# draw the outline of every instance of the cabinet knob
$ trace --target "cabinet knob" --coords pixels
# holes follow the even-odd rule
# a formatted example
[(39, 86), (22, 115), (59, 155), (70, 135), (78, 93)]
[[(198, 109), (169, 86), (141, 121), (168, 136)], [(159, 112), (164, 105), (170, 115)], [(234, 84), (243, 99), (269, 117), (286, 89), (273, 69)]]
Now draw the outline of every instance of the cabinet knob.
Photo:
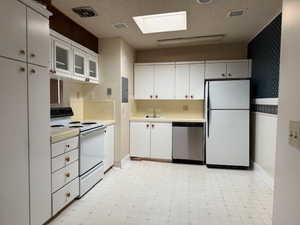
[(68, 144), (67, 143), (66, 148), (69, 148), (71, 146)]
[(158, 96), (158, 95), (156, 95), (155, 97), (157, 100)]
[(223, 72), (222, 77), (225, 77), (225, 74)]
[(191, 95), (191, 99), (195, 98), (193, 97), (195, 96)]
[(186, 100), (188, 97), (188, 95), (185, 95)]
[(32, 58), (34, 58), (36, 55), (33, 53), (31, 53), (30, 56)]
[(156, 127), (154, 126), (156, 125), (152, 124), (152, 128)]
[(69, 198), (71, 195), (70, 191), (69, 193), (68, 191), (66, 194), (66, 198), (67, 196)]
[(25, 50), (21, 50), (19, 51), (20, 55), (25, 55), (26, 51), (25, 53)]
[(146, 127), (149, 128), (149, 124), (147, 124)]
[(88, 82), (91, 80), (88, 78), (86, 78), (85, 81)]
[(70, 173), (66, 173), (65, 175), (66, 177), (70, 177)]
[(107, 130), (105, 130), (104, 132), (106, 135), (107, 131)]
[(20, 70), (21, 72), (25, 72), (26, 71), (24, 67), (21, 67)]
[(151, 100), (153, 97), (151, 94), (150, 96)]
[(230, 78), (232, 76), (230, 72), (228, 75)]
[(36, 72), (36, 70), (35, 69), (31, 69), (30, 73), (31, 72), (33, 74), (37, 73)]
[(65, 159), (66, 162), (69, 162), (70, 161), (70, 157), (68, 155)]

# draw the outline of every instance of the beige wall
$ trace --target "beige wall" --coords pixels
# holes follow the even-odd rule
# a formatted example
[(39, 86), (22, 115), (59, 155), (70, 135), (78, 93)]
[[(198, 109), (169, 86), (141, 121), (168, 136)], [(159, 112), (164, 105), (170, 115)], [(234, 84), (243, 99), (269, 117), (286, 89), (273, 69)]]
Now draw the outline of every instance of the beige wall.
[(299, 87), (300, 83), (300, 78), (299, 74), (300, 66), (299, 60), (300, 48), (299, 42), (300, 38), (300, 0), (283, 0), (282, 42), (281, 49), (279, 100), (279, 114), (276, 159), (275, 182), (273, 225), (300, 225), (300, 219), (299, 207), (300, 199), (300, 150), (290, 146), (288, 142), (289, 132), (289, 121), (300, 121)]
[(225, 60), (236, 59), (243, 59), (247, 58), (247, 44), (239, 43), (235, 44), (216, 44), (193, 46), (167, 48), (148, 50), (138, 50), (136, 53), (136, 62), (139, 63), (158, 62), (181, 61), (186, 61), (209, 60), (220, 60), (227, 59)]

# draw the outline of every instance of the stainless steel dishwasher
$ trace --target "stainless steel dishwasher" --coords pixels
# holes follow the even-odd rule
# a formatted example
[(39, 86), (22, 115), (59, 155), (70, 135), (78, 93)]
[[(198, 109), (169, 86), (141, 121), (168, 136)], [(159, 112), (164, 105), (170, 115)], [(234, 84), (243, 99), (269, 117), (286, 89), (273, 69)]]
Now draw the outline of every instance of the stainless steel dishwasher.
[(205, 130), (204, 127), (204, 123), (197, 123), (177, 122), (172, 123), (173, 129), (173, 155), (172, 153), (173, 162), (191, 163), (204, 164), (204, 152), (205, 138), (204, 134)]

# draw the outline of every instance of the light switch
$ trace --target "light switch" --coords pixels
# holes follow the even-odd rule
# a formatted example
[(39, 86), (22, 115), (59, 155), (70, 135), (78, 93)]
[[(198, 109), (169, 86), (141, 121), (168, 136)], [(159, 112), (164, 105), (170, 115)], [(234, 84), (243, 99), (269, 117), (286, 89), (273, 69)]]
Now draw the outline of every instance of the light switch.
[(289, 126), (289, 144), (294, 147), (300, 150), (300, 121), (290, 121)]

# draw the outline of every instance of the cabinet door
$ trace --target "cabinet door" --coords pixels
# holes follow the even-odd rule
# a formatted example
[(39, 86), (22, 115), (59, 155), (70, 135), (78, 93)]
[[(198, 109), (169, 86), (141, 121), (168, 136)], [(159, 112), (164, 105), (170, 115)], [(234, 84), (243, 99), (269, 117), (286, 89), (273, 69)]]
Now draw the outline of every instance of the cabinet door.
[[(28, 147), (27, 92), (27, 79), (26, 64), (20, 62), (9, 60), (4, 58), (0, 58), (0, 101), (2, 105), (0, 108), (0, 122), (4, 129), (2, 131), (0, 137), (1, 148), (0, 155), (0, 166), (1, 188), (0, 197), (1, 201), (0, 208), (0, 224), (16, 224), (29, 225), (29, 187), (28, 182), (29, 178), (28, 171)], [(11, 1), (6, 1), (8, 5)]]
[(71, 76), (73, 69), (72, 49), (71, 45), (57, 39), (55, 39), (53, 43), (53, 51), (55, 74), (60, 75)]
[(191, 64), (190, 67), (190, 92), (189, 94), (191, 99), (200, 100), (204, 99), (204, 64)]
[(137, 65), (135, 66), (134, 75), (134, 91), (135, 99), (151, 99), (153, 98), (154, 84), (154, 65)]
[(29, 8), (27, 8), (28, 34), (28, 62), (34, 64), (47, 67), (49, 64), (49, 47), (48, 49), (50, 36), (49, 29), (49, 20)]
[(89, 56), (88, 59), (88, 77), (93, 80), (98, 81), (98, 57), (96, 56)]
[(1, 4), (0, 11), (0, 26), (1, 32), (0, 51), (0, 55), (10, 58), (17, 59), (22, 61), (26, 61), (26, 7), (18, 1), (14, 0), (14, 1), (10, 0), (6, 0)]
[(74, 48), (74, 60), (73, 58), (74, 64), (74, 74), (78, 76), (86, 76), (87, 72), (86, 63), (87, 59), (87, 55), (82, 51), (76, 48)]
[(227, 63), (227, 72), (228, 78), (248, 78), (250, 77), (249, 70), (249, 61), (247, 60), (244, 61), (234, 62)]
[(176, 65), (175, 70), (176, 78), (175, 93), (176, 99), (188, 99), (189, 97), (189, 78), (190, 68), (189, 64), (182, 64), (180, 65)]
[(45, 223), (51, 216), (51, 166), (50, 135), (50, 127), (49, 129), (50, 118), (49, 114), (50, 104), (49, 100), (50, 98), (48, 68), (31, 65), (28, 66), (28, 95), (29, 129), (29, 141), (30, 147), (29, 151), (30, 173), (30, 190), (31, 220), (31, 225), (39, 225)]
[(155, 65), (155, 75), (154, 82), (155, 80), (154, 91), (155, 99), (174, 99), (175, 97), (175, 65), (170, 65), (166, 64), (168, 65)]
[(222, 79), (226, 78), (226, 63), (224, 62), (207, 62), (205, 66), (205, 79)]
[(172, 158), (172, 124), (170, 123), (152, 123), (151, 126), (151, 158), (158, 159), (164, 159), (171, 160)]
[(131, 122), (130, 125), (130, 155), (133, 157), (140, 157), (149, 158), (150, 156), (150, 125), (149, 123), (139, 122)]
[(112, 125), (106, 128), (104, 144), (105, 153), (104, 156), (104, 171), (106, 171), (111, 167), (113, 166), (114, 162), (114, 126)]

